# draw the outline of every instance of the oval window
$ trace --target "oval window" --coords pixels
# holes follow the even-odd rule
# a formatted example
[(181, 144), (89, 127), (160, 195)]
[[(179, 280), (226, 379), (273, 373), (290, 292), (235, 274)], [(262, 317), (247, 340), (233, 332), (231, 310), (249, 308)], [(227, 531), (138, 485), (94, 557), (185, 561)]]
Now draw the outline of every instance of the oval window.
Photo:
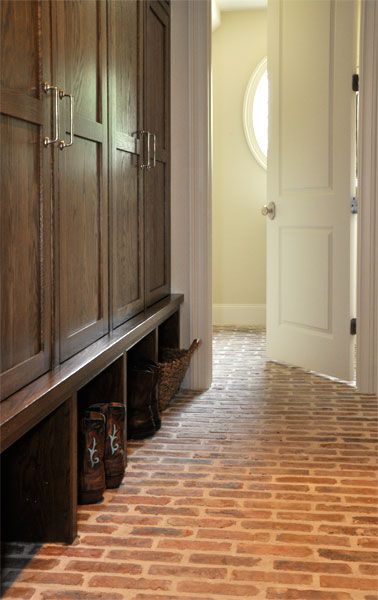
[(245, 93), (244, 102), (243, 115), (245, 136), (250, 149), (253, 155), (257, 161), (263, 168), (267, 169), (268, 131), (268, 87), (267, 64), (267, 58), (265, 57), (256, 68), (250, 79)]

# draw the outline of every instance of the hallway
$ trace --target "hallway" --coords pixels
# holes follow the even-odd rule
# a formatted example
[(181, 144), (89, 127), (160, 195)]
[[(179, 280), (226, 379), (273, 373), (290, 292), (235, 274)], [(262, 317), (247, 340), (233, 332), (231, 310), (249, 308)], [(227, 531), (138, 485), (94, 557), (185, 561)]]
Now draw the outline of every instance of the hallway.
[(378, 573), (376, 457), (377, 427), (375, 398), (358, 396), (351, 387), (326, 380), (293, 368), (267, 363), (264, 358), (264, 331), (224, 328), (215, 332), (214, 384), (207, 393), (181, 392), (172, 407), (164, 414), (163, 427), (153, 439), (129, 443), (129, 462), (124, 482), (119, 490), (106, 492), (104, 504), (80, 507), (79, 539), (71, 546), (46, 545), (40, 548), (30, 545), (13, 544), (5, 564), (4, 581), (15, 582), (3, 597), (48, 600), (201, 600), (248, 598), (279, 600), (377, 600)]

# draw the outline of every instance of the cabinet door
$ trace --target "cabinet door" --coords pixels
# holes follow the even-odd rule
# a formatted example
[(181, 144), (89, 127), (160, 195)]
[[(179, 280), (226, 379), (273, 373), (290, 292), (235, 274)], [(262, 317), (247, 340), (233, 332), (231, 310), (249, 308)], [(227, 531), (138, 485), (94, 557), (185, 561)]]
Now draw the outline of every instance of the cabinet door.
[(151, 159), (155, 166), (145, 172), (145, 222), (146, 282), (146, 301), (147, 307), (170, 293), (170, 22), (169, 15), (163, 4), (155, 0), (146, 0), (145, 46), (145, 129), (156, 136), (156, 146), (155, 161), (153, 161), (153, 144), (151, 140)]
[[(73, 144), (59, 152), (59, 166), (55, 181), (58, 194), (56, 228), (58, 232), (57, 255), (57, 309), (60, 361), (64, 361), (108, 332), (108, 246), (107, 165), (107, 63), (106, 40), (106, 2), (93, 0), (63, 0), (53, 3), (53, 19), (56, 29), (54, 58), (58, 85), (74, 97)], [(69, 142), (71, 130), (70, 122), (69, 99), (60, 100), (61, 112), (61, 134)]]
[(110, 0), (108, 4), (109, 81), (109, 152), (110, 214), (112, 282), (111, 309), (113, 327), (116, 327), (144, 308), (143, 188), (143, 176), (141, 166), (143, 137), (138, 133), (142, 130), (143, 54), (142, 40), (143, 12), (143, 3), (137, 0)]
[(43, 145), (44, 137), (51, 135), (50, 122), (52, 97), (42, 90), (43, 81), (50, 83), (50, 3), (46, 1), (28, 0), (23, 1), (1, 0), (1, 61), (0, 70), (1, 92), (0, 108), (1, 162), (0, 187), (1, 209), (0, 241), (1, 261), (0, 271), (1, 275), (1, 380), (0, 384), (2, 399), (49, 370), (51, 355), (51, 258), (50, 254), (51, 148)]

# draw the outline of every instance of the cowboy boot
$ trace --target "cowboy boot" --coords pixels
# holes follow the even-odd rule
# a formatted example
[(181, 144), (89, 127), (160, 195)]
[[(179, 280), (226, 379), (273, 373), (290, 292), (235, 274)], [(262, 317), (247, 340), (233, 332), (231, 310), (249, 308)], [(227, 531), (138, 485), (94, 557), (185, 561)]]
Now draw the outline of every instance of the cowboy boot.
[(126, 464), (125, 445), (125, 406), (121, 403), (112, 402), (110, 403), (100, 403), (91, 405), (90, 409), (100, 412), (105, 416), (106, 420), (105, 464), (105, 476), (106, 488), (116, 488), (121, 484), (124, 474)]
[(128, 415), (127, 419), (128, 427), (128, 438), (141, 439), (152, 436), (155, 432), (157, 428), (154, 418), (151, 405), (151, 392), (155, 384), (155, 374), (151, 371), (142, 367), (140, 363), (130, 366), (128, 373)]
[(105, 487), (104, 453), (105, 429), (105, 416), (99, 412), (88, 410), (81, 415), (79, 426), (79, 446), (78, 499), (80, 504), (87, 504), (99, 502), (103, 499), (103, 494)]

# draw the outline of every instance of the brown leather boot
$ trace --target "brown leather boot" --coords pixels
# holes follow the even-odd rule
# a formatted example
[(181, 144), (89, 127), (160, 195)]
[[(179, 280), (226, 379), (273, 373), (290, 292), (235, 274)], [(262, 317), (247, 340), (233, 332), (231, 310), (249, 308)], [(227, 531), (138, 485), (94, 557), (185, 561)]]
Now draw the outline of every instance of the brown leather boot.
[(81, 416), (79, 424), (79, 446), (78, 450), (79, 454), (78, 483), (78, 499), (80, 504), (87, 504), (99, 502), (103, 499), (103, 493), (105, 489), (105, 474), (104, 461), (105, 439), (105, 419), (104, 415), (97, 411), (87, 410)]
[(153, 389), (156, 388), (156, 384), (157, 380), (156, 375), (151, 369), (145, 367), (143, 363), (138, 363), (130, 366), (128, 372), (128, 390), (127, 411), (128, 437), (135, 439), (143, 439), (151, 436), (156, 432), (157, 428), (154, 417), (151, 402)]
[(126, 463), (125, 440), (125, 406), (121, 403), (100, 403), (91, 405), (90, 409), (102, 413), (106, 419), (105, 465), (105, 476), (106, 488), (113, 488), (117, 487), (121, 484), (124, 474)]

